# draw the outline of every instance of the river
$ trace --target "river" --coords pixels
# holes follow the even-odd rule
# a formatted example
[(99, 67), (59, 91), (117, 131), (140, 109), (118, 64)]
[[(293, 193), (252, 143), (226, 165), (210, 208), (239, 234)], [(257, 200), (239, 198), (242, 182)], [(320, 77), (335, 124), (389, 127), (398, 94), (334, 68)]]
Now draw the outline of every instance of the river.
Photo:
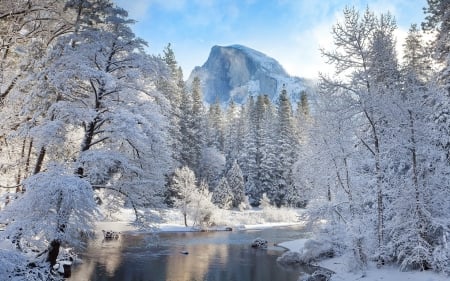
[[(72, 277), (67, 280), (73, 281), (191, 281), (274, 281), (278, 280), (293, 281), (297, 280), (301, 272), (310, 272), (314, 269), (306, 267), (283, 267), (276, 262), (277, 257), (283, 253), (284, 249), (273, 244), (305, 237), (306, 234), (300, 226), (292, 227), (270, 228), (266, 229), (225, 232), (195, 232), (173, 233), (160, 233), (156, 236), (149, 234), (122, 234), (119, 240), (92, 240), (81, 256), (83, 263), (74, 267), (72, 271)], [(268, 249), (255, 249), (250, 247), (252, 241), (259, 236), (269, 241)]]

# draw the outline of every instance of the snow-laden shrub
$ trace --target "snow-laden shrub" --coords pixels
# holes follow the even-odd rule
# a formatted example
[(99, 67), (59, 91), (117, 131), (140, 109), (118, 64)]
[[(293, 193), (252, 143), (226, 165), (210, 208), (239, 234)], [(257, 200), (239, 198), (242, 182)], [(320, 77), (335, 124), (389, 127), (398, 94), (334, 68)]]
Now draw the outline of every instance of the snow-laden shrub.
[(249, 210), (251, 207), (251, 205), (250, 205), (248, 196), (245, 196), (243, 201), (240, 203), (238, 207), (239, 211)]
[(288, 251), (281, 254), (283, 255), (277, 258), (277, 262), (278, 262), (283, 265), (288, 265), (305, 264), (300, 253), (296, 251)]
[(334, 253), (333, 249), (332, 244), (327, 241), (321, 241), (310, 239), (304, 243), (304, 247), (298, 252), (292, 251), (285, 252), (282, 256), (277, 259), (277, 261), (284, 265), (301, 264), (311, 264), (311, 263), (322, 259), (327, 258), (333, 257), (335, 253)]
[(283, 207), (278, 208), (270, 205), (265, 207), (264, 207), (262, 211), (262, 218), (264, 222), (297, 222), (298, 220), (298, 214), (296, 210), (291, 208)]
[(204, 182), (202, 182), (197, 190), (193, 192), (190, 203), (187, 206), (187, 213), (193, 222), (193, 226), (208, 227), (214, 225), (215, 223), (213, 220), (214, 216), (213, 215), (217, 208), (212, 202), (212, 194), (208, 190), (207, 184)]
[(326, 281), (330, 280), (333, 273), (333, 272), (324, 269), (320, 269), (313, 272), (313, 274), (301, 277), (298, 281)]
[(79, 244), (83, 238), (91, 233), (96, 212), (96, 206), (91, 185), (86, 181), (76, 176), (70, 171), (56, 164), (49, 164), (46, 172), (42, 172), (32, 176), (24, 181), (25, 192), (17, 199), (9, 204), (0, 214), (0, 221), (9, 223), (1, 235), (2, 236), (16, 237), (24, 251), (28, 249), (32, 250), (45, 248), (51, 240), (57, 239), (63, 243), (74, 245)]
[(51, 274), (48, 264), (41, 260), (37, 261), (29, 261), (27, 257), (22, 253), (18, 251), (10, 249), (0, 249), (0, 280), (19, 281), (27, 280), (28, 281), (40, 281), (44, 280), (51, 281), (58, 281), (63, 280), (62, 276), (56, 275)]

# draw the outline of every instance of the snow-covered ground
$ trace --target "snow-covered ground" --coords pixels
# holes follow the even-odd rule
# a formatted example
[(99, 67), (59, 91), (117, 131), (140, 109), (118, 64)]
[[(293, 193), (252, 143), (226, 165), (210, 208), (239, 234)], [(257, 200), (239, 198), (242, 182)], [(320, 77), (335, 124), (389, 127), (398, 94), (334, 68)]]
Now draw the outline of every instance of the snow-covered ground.
[[(338, 257), (324, 260), (317, 263), (317, 265), (331, 270), (337, 273), (332, 276), (332, 281), (351, 281), (355, 280), (368, 281), (449, 281), (450, 277), (433, 272), (427, 271), (418, 272), (420, 271), (401, 272), (398, 268), (391, 266), (385, 266), (379, 269), (378, 269), (374, 263), (370, 264), (365, 274), (356, 272), (348, 272), (349, 265), (348, 265), (345, 257)], [(307, 239), (300, 239), (281, 243), (277, 244), (291, 251), (295, 251), (302, 252)]]
[[(225, 210), (219, 210), (219, 213), (215, 214), (217, 226), (211, 228), (223, 229), (226, 227), (230, 227), (234, 229), (257, 229), (286, 226), (300, 224), (299, 217), (303, 210), (291, 209), (265, 208), (267, 209), (255, 209), (243, 211)], [(193, 226), (193, 222), (188, 219), (188, 227), (184, 226), (183, 217), (179, 210), (173, 209), (166, 209), (158, 211), (161, 218), (161, 221), (152, 224), (154, 231), (161, 232), (175, 232), (198, 231), (198, 227)], [(109, 230), (117, 232), (137, 231), (138, 229), (133, 223), (135, 216), (133, 210), (129, 209), (122, 209), (117, 213), (105, 220), (101, 221), (96, 224), (96, 232), (101, 232), (101, 230)], [(158, 213), (154, 211), (156, 215)]]

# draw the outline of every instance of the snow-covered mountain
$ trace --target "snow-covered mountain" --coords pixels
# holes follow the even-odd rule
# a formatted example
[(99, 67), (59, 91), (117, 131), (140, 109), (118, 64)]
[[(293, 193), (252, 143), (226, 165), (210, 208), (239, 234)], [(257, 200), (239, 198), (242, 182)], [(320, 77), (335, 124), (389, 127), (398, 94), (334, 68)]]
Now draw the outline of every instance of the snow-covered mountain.
[(212, 103), (218, 99), (221, 103), (227, 103), (232, 97), (236, 103), (244, 103), (249, 95), (263, 95), (267, 94), (271, 100), (276, 100), (284, 85), (293, 100), (298, 100), (302, 90), (306, 90), (310, 82), (301, 78), (290, 76), (276, 60), (256, 50), (240, 45), (233, 45), (229, 46), (213, 46), (206, 62), (200, 67), (196, 66), (188, 78), (188, 86), (197, 75), (200, 78), (205, 102)]

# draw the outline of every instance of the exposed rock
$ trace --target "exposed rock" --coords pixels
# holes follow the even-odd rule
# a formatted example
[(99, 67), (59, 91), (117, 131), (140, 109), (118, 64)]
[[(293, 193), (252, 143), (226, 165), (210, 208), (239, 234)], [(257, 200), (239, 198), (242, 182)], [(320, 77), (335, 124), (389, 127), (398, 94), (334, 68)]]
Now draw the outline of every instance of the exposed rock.
[(113, 231), (109, 230), (109, 231), (102, 230), (104, 237), (104, 239), (119, 239), (120, 235), (119, 237), (120, 233), (118, 232)]
[(251, 247), (256, 248), (263, 248), (263, 249), (267, 248), (268, 244), (268, 241), (264, 239), (257, 237), (259, 238), (257, 238), (252, 242)]
[(307, 89), (309, 82), (301, 78), (290, 76), (276, 60), (267, 56), (262, 53), (247, 47), (240, 45), (225, 46), (216, 46), (212, 47), (209, 57), (203, 66), (195, 68), (191, 73), (187, 84), (189, 85), (196, 76), (200, 78), (204, 99), (208, 103), (214, 103), (217, 99), (222, 103), (228, 103), (232, 97), (236, 103), (244, 103), (249, 95), (267, 95), (273, 102), (277, 98), (284, 86), (287, 91), (294, 100), (299, 100), (301, 91)]

